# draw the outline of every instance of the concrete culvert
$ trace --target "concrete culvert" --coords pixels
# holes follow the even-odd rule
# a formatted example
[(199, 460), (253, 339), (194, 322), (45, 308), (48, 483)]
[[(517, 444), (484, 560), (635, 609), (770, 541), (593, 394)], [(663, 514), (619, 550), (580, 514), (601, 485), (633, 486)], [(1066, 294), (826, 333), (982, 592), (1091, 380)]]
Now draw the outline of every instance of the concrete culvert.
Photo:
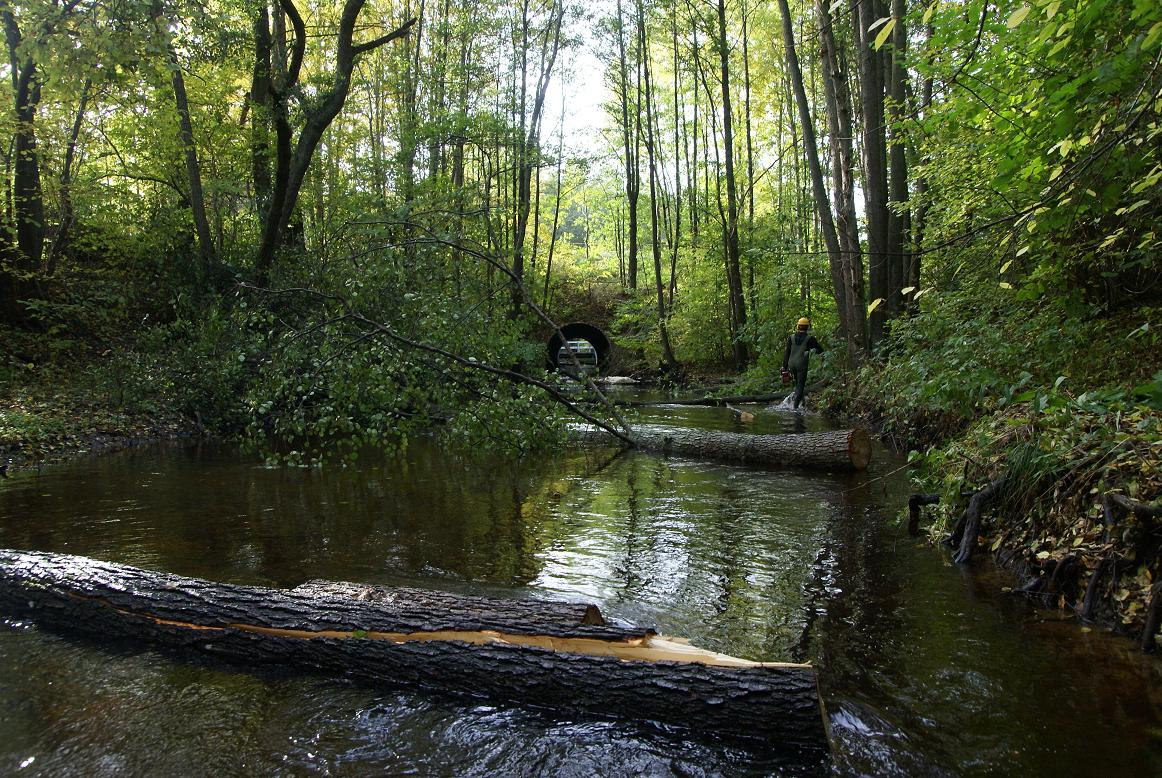
[[(583, 370), (591, 363), (595, 373), (607, 364), (611, 352), (612, 346), (608, 338), (598, 327), (582, 322), (574, 322), (562, 326), (559, 334), (554, 332), (547, 342), (547, 365), (553, 369), (560, 369), (567, 366), (563, 360), (568, 356), (562, 354), (565, 341), (561, 339), (561, 334), (574, 345), (574, 349), (578, 354)], [(579, 340), (583, 343), (574, 343)]]

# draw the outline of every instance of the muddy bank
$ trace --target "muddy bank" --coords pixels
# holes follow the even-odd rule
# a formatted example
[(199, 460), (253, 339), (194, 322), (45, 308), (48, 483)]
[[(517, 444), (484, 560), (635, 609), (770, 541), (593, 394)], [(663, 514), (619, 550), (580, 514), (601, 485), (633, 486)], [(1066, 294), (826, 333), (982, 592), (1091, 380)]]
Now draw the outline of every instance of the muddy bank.
[(5, 474), (38, 468), (83, 456), (98, 455), (155, 442), (188, 439), (204, 434), (197, 423), (174, 414), (132, 414), (99, 405), (71, 401), (62, 398), (34, 399), (24, 396), (0, 401), (0, 466)]

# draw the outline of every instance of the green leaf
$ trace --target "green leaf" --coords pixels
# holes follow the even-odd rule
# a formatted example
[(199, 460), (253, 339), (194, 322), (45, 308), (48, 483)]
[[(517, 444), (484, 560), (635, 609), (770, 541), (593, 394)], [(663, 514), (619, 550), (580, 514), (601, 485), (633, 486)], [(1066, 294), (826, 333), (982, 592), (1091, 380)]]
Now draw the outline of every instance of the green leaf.
[(939, 0), (934, 0), (928, 7), (923, 15), (922, 20), (922, 24), (926, 25), (929, 21), (932, 15), (938, 6)]
[(1019, 25), (1029, 14), (1031, 10), (1031, 6), (1025, 5), (1013, 12), (1006, 21), (1006, 26), (1011, 29)]
[(873, 44), (874, 50), (879, 50), (890, 35), (896, 23), (896, 18), (891, 18), (883, 27), (881, 31), (877, 35)]
[(1009, 268), (1012, 264), (1014, 260), (1009, 260), (1002, 266), (1000, 270), (1000, 274), (1004, 274)]
[(1056, 15), (1059, 10), (1061, 4), (1058, 0), (1049, 4), (1046, 8), (1046, 16), (1049, 21)]
[(885, 302), (884, 298), (878, 298), (869, 305), (868, 310), (869, 314), (876, 310), (881, 304)]

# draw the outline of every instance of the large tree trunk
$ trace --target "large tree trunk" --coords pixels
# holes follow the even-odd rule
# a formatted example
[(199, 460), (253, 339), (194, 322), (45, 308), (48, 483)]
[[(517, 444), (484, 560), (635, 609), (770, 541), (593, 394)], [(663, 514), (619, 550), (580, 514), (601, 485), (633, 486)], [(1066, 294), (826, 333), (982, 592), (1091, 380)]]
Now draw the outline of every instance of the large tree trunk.
[(33, 620), (46, 627), (81, 632), (104, 639), (138, 639), (166, 648), (248, 665), (290, 666), (397, 686), (413, 686), (526, 703), (589, 716), (660, 722), (688, 729), (690, 733), (722, 736), (817, 760), (827, 753), (827, 741), (814, 672), (808, 665), (749, 662), (656, 637), (652, 631), (610, 627), (601, 621), (595, 607), (540, 603), (320, 582), (289, 591), (215, 583), (65, 555), (0, 551), (0, 615)]
[(891, 0), (891, 11), (896, 23), (891, 34), (891, 54), (889, 72), (889, 87), (890, 107), (888, 121), (891, 126), (891, 144), (889, 148), (890, 187), (889, 196), (896, 209), (889, 211), (888, 232), (889, 267), (888, 314), (895, 317), (905, 305), (900, 292), (905, 286), (910, 259), (911, 227), (911, 215), (908, 205), (909, 199), (908, 168), (906, 156), (906, 133), (903, 128), (907, 86), (906, 52), (907, 42), (904, 0)]
[(866, 312), (862, 258), (855, 201), (855, 163), (850, 91), (847, 70), (842, 67), (833, 27), (833, 19), (826, 0), (816, 0), (816, 10), (821, 46), (821, 70), (825, 90), (831, 142), (831, 158), (833, 195), (844, 287), (843, 309), (839, 312), (847, 337), (848, 358), (854, 366), (860, 363), (866, 348)]
[(803, 83), (802, 72), (796, 51), (790, 12), (787, 0), (778, 0), (782, 16), (782, 26), (788, 71), (803, 129), (803, 138), (815, 206), (828, 255), (833, 288), (839, 313), (841, 336), (847, 341), (846, 302), (846, 289), (843, 270), (843, 258), (824, 181), (818, 153), (814, 124)]
[(872, 48), (874, 34), (868, 34), (868, 28), (885, 15), (882, 0), (850, 0), (857, 49), (859, 53), (864, 165), (864, 195), (866, 215), (869, 293), (873, 300), (884, 300), (869, 314), (869, 345), (873, 349), (882, 341), (890, 294), (890, 261), (888, 241), (888, 191), (884, 91), (884, 71), (881, 53)]
[(170, 42), (169, 49), (172, 88), (179, 119), (179, 137), (183, 149), (189, 189), (191, 210), (198, 240), (200, 257), (199, 277), (204, 280), (209, 277), (216, 263), (216, 256), (205, 206), (200, 164), (198, 159), (184, 78), (175, 50)]
[[(275, 181), (255, 263), (256, 277), (260, 285), (267, 283), (277, 251), (284, 243), (306, 173), (322, 135), (343, 107), (350, 89), (353, 70), (359, 56), (407, 34), (418, 20), (414, 18), (387, 34), (361, 44), (354, 43), (355, 27), (365, 0), (346, 0), (339, 20), (331, 88), (320, 95), (305, 108), (305, 119), (292, 149), (292, 133), (287, 112), (287, 96), (297, 83), (306, 47), (306, 26), (292, 0), (280, 0), (279, 6), (291, 21), (295, 35), (289, 61), (277, 89), (272, 86), (277, 142)], [(281, 23), (281, 15), (276, 14), (276, 20)]]
[(742, 337), (746, 321), (746, 312), (740, 266), (738, 198), (734, 162), (733, 119), (729, 70), (729, 43), (726, 31), (726, 15), (725, 0), (718, 0), (717, 9), (718, 38), (716, 42), (718, 48), (721, 84), (723, 128), (723, 147), (726, 184), (726, 219), (724, 225), (724, 239), (726, 251), (726, 269), (728, 284), (733, 341), (732, 345), (735, 365), (739, 371), (746, 369), (749, 359), (748, 349)]
[[(633, 428), (631, 434), (635, 444), (641, 449), (675, 455), (717, 460), (736, 461), (755, 464), (802, 467), (829, 470), (865, 470), (871, 459), (871, 443), (867, 432), (859, 428), (817, 433), (766, 435), (683, 428), (658, 425), (640, 425)], [(608, 433), (594, 428), (583, 428), (576, 433), (577, 437), (588, 442), (611, 442)]]

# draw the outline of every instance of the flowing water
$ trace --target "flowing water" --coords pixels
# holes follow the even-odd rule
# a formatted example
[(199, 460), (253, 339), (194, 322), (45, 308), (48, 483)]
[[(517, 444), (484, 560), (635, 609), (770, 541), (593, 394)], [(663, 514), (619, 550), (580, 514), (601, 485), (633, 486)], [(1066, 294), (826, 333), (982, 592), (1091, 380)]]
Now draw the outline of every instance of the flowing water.
[[(627, 723), (571, 720), (566, 715), (279, 673), (250, 673), (187, 662), (144, 649), (73, 640), (10, 621), (0, 628), (0, 775), (97, 775), (741, 775), (779, 773), (908, 775), (1013, 774), (1162, 774), (1162, 667), (1122, 639), (1066, 623), (1000, 590), (1011, 581), (986, 565), (958, 569), (944, 551), (906, 535), (896, 517), (908, 490), (899, 462), (880, 450), (869, 473), (844, 475), (762, 469), (594, 449), (518, 463), (447, 450), (421, 439), (396, 456), (365, 456), (357, 467), (321, 470), (268, 469), (229, 446), (143, 448), (0, 481), (0, 547), (64, 552), (228, 582), (287, 587), (315, 578), (413, 585), (459, 592), (597, 602), (606, 614), (753, 660), (806, 660), (816, 665), (834, 739), (830, 762), (807, 768), (781, 764), (734, 747), (694, 741)], [(653, 421), (707, 428), (742, 429), (726, 409), (668, 407), (644, 414)], [(822, 427), (817, 417), (769, 408), (745, 429), (762, 432), (800, 432)]]

